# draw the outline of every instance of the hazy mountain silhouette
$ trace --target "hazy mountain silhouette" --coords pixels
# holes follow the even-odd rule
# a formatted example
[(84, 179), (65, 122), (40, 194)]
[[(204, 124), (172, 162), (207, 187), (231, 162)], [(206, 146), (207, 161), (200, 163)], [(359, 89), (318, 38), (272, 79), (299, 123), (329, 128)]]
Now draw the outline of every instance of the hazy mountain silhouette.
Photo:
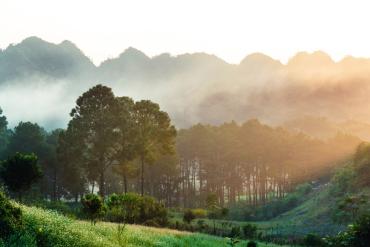
[(94, 72), (95, 66), (74, 44), (69, 41), (65, 41), (57, 45), (46, 42), (36, 37), (30, 37), (15, 45), (8, 46), (5, 50), (0, 53), (0, 83), (2, 82), (14, 80), (36, 74), (58, 79), (68, 77), (73, 78), (88, 73)]
[[(68, 118), (68, 112), (79, 94), (94, 84), (101, 83), (111, 86), (118, 95), (128, 95), (136, 99), (149, 98), (159, 103), (169, 113), (178, 127), (185, 127), (198, 122), (217, 124), (232, 120), (241, 121), (251, 118), (258, 118), (270, 124), (279, 124), (308, 115), (323, 117), (336, 123), (342, 123), (348, 120), (359, 122), (370, 122), (370, 59), (347, 57), (338, 62), (333, 61), (326, 53), (319, 51), (313, 53), (299, 52), (286, 64), (260, 53), (249, 54), (238, 64), (230, 64), (215, 56), (204, 53), (196, 53), (173, 56), (167, 53), (151, 57), (132, 47), (127, 49), (117, 57), (108, 59), (97, 66), (70, 41), (65, 41), (59, 44), (50, 43), (36, 37), (30, 37), (18, 44), (12, 45), (0, 52), (0, 105), (13, 123), (20, 120), (36, 120), (50, 127), (63, 127)], [(37, 105), (32, 110), (36, 113), (25, 115), (25, 111), (29, 111), (28, 106), (34, 102), (33, 92), (38, 92)], [(10, 95), (21, 95), (21, 104), (11, 99)], [(352, 129), (369, 127), (365, 124), (356, 124)], [(47, 97), (43, 98), (44, 90)]]

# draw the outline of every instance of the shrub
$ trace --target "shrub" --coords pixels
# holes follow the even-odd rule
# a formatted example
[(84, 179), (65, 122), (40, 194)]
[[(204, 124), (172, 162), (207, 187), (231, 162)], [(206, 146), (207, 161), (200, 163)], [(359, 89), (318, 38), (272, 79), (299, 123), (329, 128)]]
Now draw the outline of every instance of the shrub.
[(197, 226), (200, 231), (201, 231), (208, 228), (208, 226), (205, 222), (204, 220), (200, 219), (197, 221)]
[(18, 232), (22, 225), (22, 212), (21, 212), (20, 208), (14, 206), (10, 203), (8, 199), (4, 194), (3, 192), (0, 192), (0, 238), (6, 239), (12, 234), (16, 232)]
[(106, 216), (106, 217), (109, 221), (121, 223), (127, 221), (127, 211), (124, 207), (123, 201), (124, 203), (124, 198), (122, 195), (112, 194), (108, 197), (107, 203), (108, 209)]
[(303, 244), (304, 246), (315, 247), (325, 246), (325, 243), (322, 238), (314, 234), (307, 234), (304, 238), (303, 240)]
[(192, 211), (195, 216), (195, 218), (206, 218), (207, 216), (207, 211), (204, 209), (199, 208), (197, 209), (193, 209)]
[(240, 227), (238, 226), (234, 226), (231, 228), (230, 237), (234, 238), (237, 237), (239, 237), (241, 232), (240, 230)]
[(257, 243), (254, 241), (249, 241), (247, 245), (247, 247), (257, 247)]
[(336, 236), (326, 238), (325, 241), (327, 246), (340, 247), (367, 247), (370, 240), (370, 215), (363, 215), (357, 220), (355, 224), (348, 227), (346, 231), (338, 233)]
[(141, 198), (140, 205), (140, 223), (142, 223), (148, 220), (155, 220), (160, 226), (164, 226), (168, 224), (167, 210), (162, 204), (156, 201), (153, 197), (145, 196)]
[(191, 221), (195, 219), (195, 216), (192, 210), (189, 209), (185, 211), (183, 217), (183, 221), (189, 224), (191, 223)]
[(236, 246), (240, 241), (234, 238), (228, 238), (227, 246), (228, 245), (232, 247)]
[(103, 202), (101, 197), (97, 195), (93, 194), (86, 194), (81, 200), (82, 206), (82, 211), (88, 216), (91, 221), (91, 223), (95, 225), (97, 219), (103, 215), (105, 210)]
[(357, 247), (367, 246), (370, 242), (370, 215), (365, 215), (361, 217), (356, 222), (351, 230), (353, 237), (353, 246), (359, 246)]
[(156, 220), (152, 219), (146, 221), (145, 220), (144, 225), (154, 227), (160, 227), (160, 226), (157, 222)]
[(243, 233), (245, 237), (246, 238), (250, 239), (254, 239), (256, 236), (257, 230), (257, 226), (252, 224), (247, 224), (242, 226)]
[(107, 205), (109, 209), (106, 216), (108, 220), (115, 222), (123, 223), (121, 222), (136, 224), (146, 224), (146, 222), (156, 222), (151, 226), (164, 226), (168, 223), (167, 212), (166, 208), (160, 203), (155, 200), (154, 198), (146, 196), (143, 197), (137, 194), (133, 193), (128, 193), (119, 195), (113, 194), (108, 198)]
[(73, 206), (62, 201), (53, 201), (42, 200), (32, 203), (33, 206), (36, 206), (45, 209), (49, 209), (55, 211), (71, 218), (77, 218), (78, 216), (78, 214), (79, 208), (73, 208)]

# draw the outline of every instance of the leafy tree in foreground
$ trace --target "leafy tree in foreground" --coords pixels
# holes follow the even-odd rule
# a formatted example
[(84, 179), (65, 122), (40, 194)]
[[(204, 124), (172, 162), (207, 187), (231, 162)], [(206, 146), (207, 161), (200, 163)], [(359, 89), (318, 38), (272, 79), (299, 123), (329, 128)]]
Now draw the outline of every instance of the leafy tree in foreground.
[(0, 175), (6, 186), (11, 192), (17, 193), (20, 201), (22, 200), (22, 195), (26, 190), (30, 189), (31, 185), (37, 181), (42, 178), (42, 174), (40, 166), (38, 164), (38, 157), (34, 154), (26, 154), (16, 153), (15, 155), (2, 163), (1, 171)]
[(104, 214), (105, 210), (103, 201), (101, 197), (97, 195), (93, 194), (87, 194), (81, 199), (82, 207), (82, 211), (88, 216), (91, 221), (92, 222), (90, 223), (95, 225), (97, 220)]
[(119, 139), (118, 105), (111, 88), (101, 85), (97, 85), (86, 92), (81, 96), (77, 100), (75, 108), (72, 109), (71, 113), (73, 126), (75, 134), (83, 139), (83, 146), (80, 155), (83, 154), (87, 165), (87, 170), (98, 174), (99, 188), (99, 193), (103, 198), (105, 195), (106, 171), (116, 160), (118, 137)]
[(161, 111), (159, 105), (148, 100), (143, 100), (136, 103), (134, 107), (134, 120), (137, 128), (136, 133), (136, 147), (141, 163), (141, 195), (144, 196), (144, 185), (145, 163), (153, 163), (161, 155), (172, 153), (173, 151), (176, 134), (175, 126), (171, 125), (171, 121), (167, 113), (163, 111)]

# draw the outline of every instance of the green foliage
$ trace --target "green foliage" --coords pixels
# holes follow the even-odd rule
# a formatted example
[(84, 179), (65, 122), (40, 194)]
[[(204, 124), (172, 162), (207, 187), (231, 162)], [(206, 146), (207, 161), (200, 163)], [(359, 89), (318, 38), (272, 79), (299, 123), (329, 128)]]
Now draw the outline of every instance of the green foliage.
[(141, 166), (141, 195), (144, 195), (144, 177), (145, 173), (144, 171), (146, 163), (153, 163), (162, 155), (170, 154), (174, 152), (173, 148), (175, 143), (176, 131), (175, 127), (171, 124), (171, 120), (166, 112), (160, 110), (159, 105), (148, 100), (142, 100), (135, 103), (133, 114), (136, 128), (135, 147), (140, 158)]
[(252, 224), (246, 224), (242, 226), (243, 233), (245, 238), (250, 239), (254, 239), (256, 237), (257, 231), (257, 226)]
[(8, 139), (9, 133), (7, 127), (8, 122), (7, 121), (6, 117), (2, 115), (2, 110), (0, 107), (0, 160), (1, 160), (4, 154), (4, 152), (6, 148), (8, 143)]
[(370, 215), (364, 215), (358, 219), (351, 230), (353, 236), (352, 245), (358, 247), (363, 247), (367, 246), (370, 242)]
[(237, 245), (240, 241), (238, 239), (232, 238), (227, 238), (227, 245), (233, 247)]
[(257, 242), (253, 241), (249, 241), (247, 245), (247, 247), (257, 247), (257, 245), (258, 247)]
[(368, 201), (367, 197), (364, 195), (355, 195), (351, 196), (347, 196), (345, 197), (337, 203), (337, 208), (338, 206), (337, 212), (339, 211), (340, 212), (336, 219), (337, 222), (353, 222), (357, 219), (360, 214), (361, 216), (360, 212), (366, 210), (368, 205), (366, 205)]
[(303, 245), (305, 246), (312, 247), (318, 247), (325, 246), (325, 244), (324, 240), (320, 237), (314, 234), (308, 234), (304, 237), (303, 241)]
[[(181, 232), (165, 229), (155, 229), (133, 225), (126, 225), (124, 229), (124, 236), (119, 237), (117, 228), (118, 224), (110, 223), (98, 223), (94, 226), (86, 222), (73, 220), (51, 211), (47, 211), (37, 208), (33, 208), (22, 206), (22, 210), (24, 213), (25, 224), (26, 228), (24, 233), (20, 234), (22, 237), (27, 231), (30, 237), (36, 236), (40, 239), (34, 240), (41, 244), (41, 240), (43, 244), (37, 247), (63, 247), (67, 246), (80, 247), (117, 247), (122, 246), (120, 243), (121, 239), (124, 246), (146, 247), (149, 246), (160, 246), (164, 247), (181, 246), (214, 247), (222, 247), (226, 245), (223, 239), (207, 235), (194, 233)], [(18, 245), (12, 245), (18, 247), (22, 246), (32, 247), (36, 247), (31, 238), (29, 245), (22, 243)], [(269, 244), (262, 244), (261, 242), (260, 247), (274, 247), (277, 245)], [(246, 242), (240, 241), (239, 246), (246, 246)], [(39, 231), (42, 233), (37, 233)]]
[(240, 237), (241, 233), (241, 231), (240, 226), (234, 226), (231, 228), (230, 237), (235, 238)]
[(17, 153), (15, 155), (2, 163), (0, 175), (6, 186), (9, 190), (15, 193), (18, 193), (21, 200), (21, 193), (29, 189), (30, 189), (31, 185), (41, 179), (42, 175), (41, 169), (38, 164), (38, 160), (37, 156), (33, 154), (28, 155)]
[(76, 105), (71, 112), (72, 119), (69, 124), (68, 129), (72, 131), (74, 138), (79, 137), (83, 141), (81, 147), (82, 151), (79, 156), (83, 155), (84, 161), (85, 169), (94, 175), (94, 179), (99, 179), (99, 193), (103, 198), (105, 195), (105, 175), (107, 168), (111, 165), (117, 154), (115, 147), (120, 136), (118, 131), (119, 127), (119, 114), (118, 116), (119, 107), (118, 103), (113, 93), (111, 88), (101, 85), (97, 85), (90, 89), (77, 99)]
[(280, 199), (276, 199), (269, 202), (262, 206), (251, 206), (245, 205), (244, 201), (237, 203), (231, 204), (230, 209), (229, 218), (235, 220), (243, 220), (252, 221), (267, 220), (271, 219), (275, 217), (296, 207), (300, 204), (306, 199), (308, 194), (312, 191), (312, 186), (307, 183), (300, 185), (298, 185), (294, 191), (285, 197)]
[(73, 122), (68, 124), (68, 129), (60, 132), (59, 134), (57, 146), (56, 151), (57, 160), (60, 167), (59, 178), (59, 185), (63, 188), (64, 196), (68, 199), (74, 198), (76, 201), (77, 195), (85, 193), (86, 177), (94, 177), (95, 174), (95, 170), (89, 170), (85, 171), (81, 164), (84, 164), (84, 160), (81, 155), (83, 146), (81, 142), (83, 139), (79, 134), (78, 130)]
[(40, 200), (42, 201), (37, 201), (32, 203), (33, 206), (36, 206), (44, 209), (51, 210), (55, 211), (61, 214), (71, 218), (78, 218), (78, 217), (82, 218), (84, 216), (82, 215), (81, 214), (81, 207), (82, 207), (80, 203), (76, 203), (61, 201), (56, 201)]
[(327, 246), (340, 247), (367, 247), (370, 240), (370, 215), (362, 215), (353, 225), (349, 225), (346, 231), (338, 233), (339, 234), (333, 237), (329, 237), (325, 239)]
[(167, 210), (161, 203), (157, 202), (154, 198), (146, 196), (143, 197), (137, 194), (133, 193), (119, 194), (113, 194), (108, 198), (107, 205), (108, 206), (107, 219), (114, 222), (121, 222), (137, 224), (149, 224), (152, 226), (163, 226), (167, 224)]
[(341, 196), (342, 196), (347, 193), (352, 192), (353, 192), (356, 173), (353, 166), (351, 165), (347, 165), (337, 171), (331, 181), (330, 191), (332, 195), (336, 197)]
[(29, 122), (20, 122), (14, 129), (9, 139), (9, 144), (7, 148), (7, 152), (6, 152), (8, 156), (13, 156), (16, 152), (27, 153), (35, 153), (39, 157), (43, 157), (47, 155), (48, 151), (46, 144), (46, 134), (45, 130), (41, 128), (38, 124)]
[(192, 213), (194, 214), (195, 218), (206, 218), (207, 216), (207, 212), (206, 210), (201, 208), (196, 208), (198, 209), (192, 209)]
[(193, 221), (196, 217), (192, 210), (188, 209), (184, 212), (183, 219), (183, 221), (189, 224)]
[(22, 225), (22, 214), (20, 208), (17, 207), (12, 204), (4, 194), (4, 193), (0, 191), (0, 239), (6, 239), (16, 232), (20, 230)]
[(86, 194), (81, 200), (82, 207), (82, 211), (87, 215), (91, 222), (91, 224), (95, 225), (98, 218), (102, 216), (105, 212), (104, 204), (102, 199), (100, 196), (93, 194)]
[(167, 225), (168, 221), (166, 208), (160, 203), (156, 201), (153, 197), (145, 196), (141, 198), (140, 205), (140, 222), (145, 222), (149, 220), (154, 220), (158, 225), (163, 226)]
[(355, 167), (357, 176), (356, 181), (358, 185), (363, 186), (370, 186), (370, 144), (368, 143), (363, 143), (358, 146), (358, 147), (354, 156)]
[(216, 194), (209, 194), (208, 196), (207, 194), (206, 202), (206, 206), (209, 210), (213, 210), (218, 208), (218, 199)]

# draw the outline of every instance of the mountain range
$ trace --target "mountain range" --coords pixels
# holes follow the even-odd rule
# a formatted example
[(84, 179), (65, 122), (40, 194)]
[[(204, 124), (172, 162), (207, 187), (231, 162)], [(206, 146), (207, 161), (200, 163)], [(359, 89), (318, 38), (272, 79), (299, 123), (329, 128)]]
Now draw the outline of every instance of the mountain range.
[(256, 117), (269, 124), (278, 125), (286, 123), (291, 126), (293, 121), (308, 115), (328, 119), (334, 122), (342, 123), (348, 121), (359, 123), (363, 126), (370, 121), (370, 59), (352, 57), (348, 56), (337, 62), (333, 61), (326, 53), (319, 51), (311, 53), (299, 52), (285, 64), (266, 55), (259, 53), (249, 54), (238, 64), (230, 64), (216, 56), (204, 53), (185, 54), (174, 56), (166, 53), (151, 57), (132, 47), (127, 49), (117, 57), (108, 59), (97, 66), (72, 42), (66, 41), (56, 45), (36, 37), (30, 37), (17, 44), (12, 44), (0, 52), (0, 105), (12, 125), (22, 120), (36, 121), (48, 128), (65, 127), (68, 120), (68, 114), (78, 96), (93, 85), (100, 83), (112, 87), (116, 95), (125, 95), (138, 99), (150, 99), (160, 104), (170, 115), (177, 127), (182, 128), (199, 122), (213, 124), (234, 120), (239, 122)]

